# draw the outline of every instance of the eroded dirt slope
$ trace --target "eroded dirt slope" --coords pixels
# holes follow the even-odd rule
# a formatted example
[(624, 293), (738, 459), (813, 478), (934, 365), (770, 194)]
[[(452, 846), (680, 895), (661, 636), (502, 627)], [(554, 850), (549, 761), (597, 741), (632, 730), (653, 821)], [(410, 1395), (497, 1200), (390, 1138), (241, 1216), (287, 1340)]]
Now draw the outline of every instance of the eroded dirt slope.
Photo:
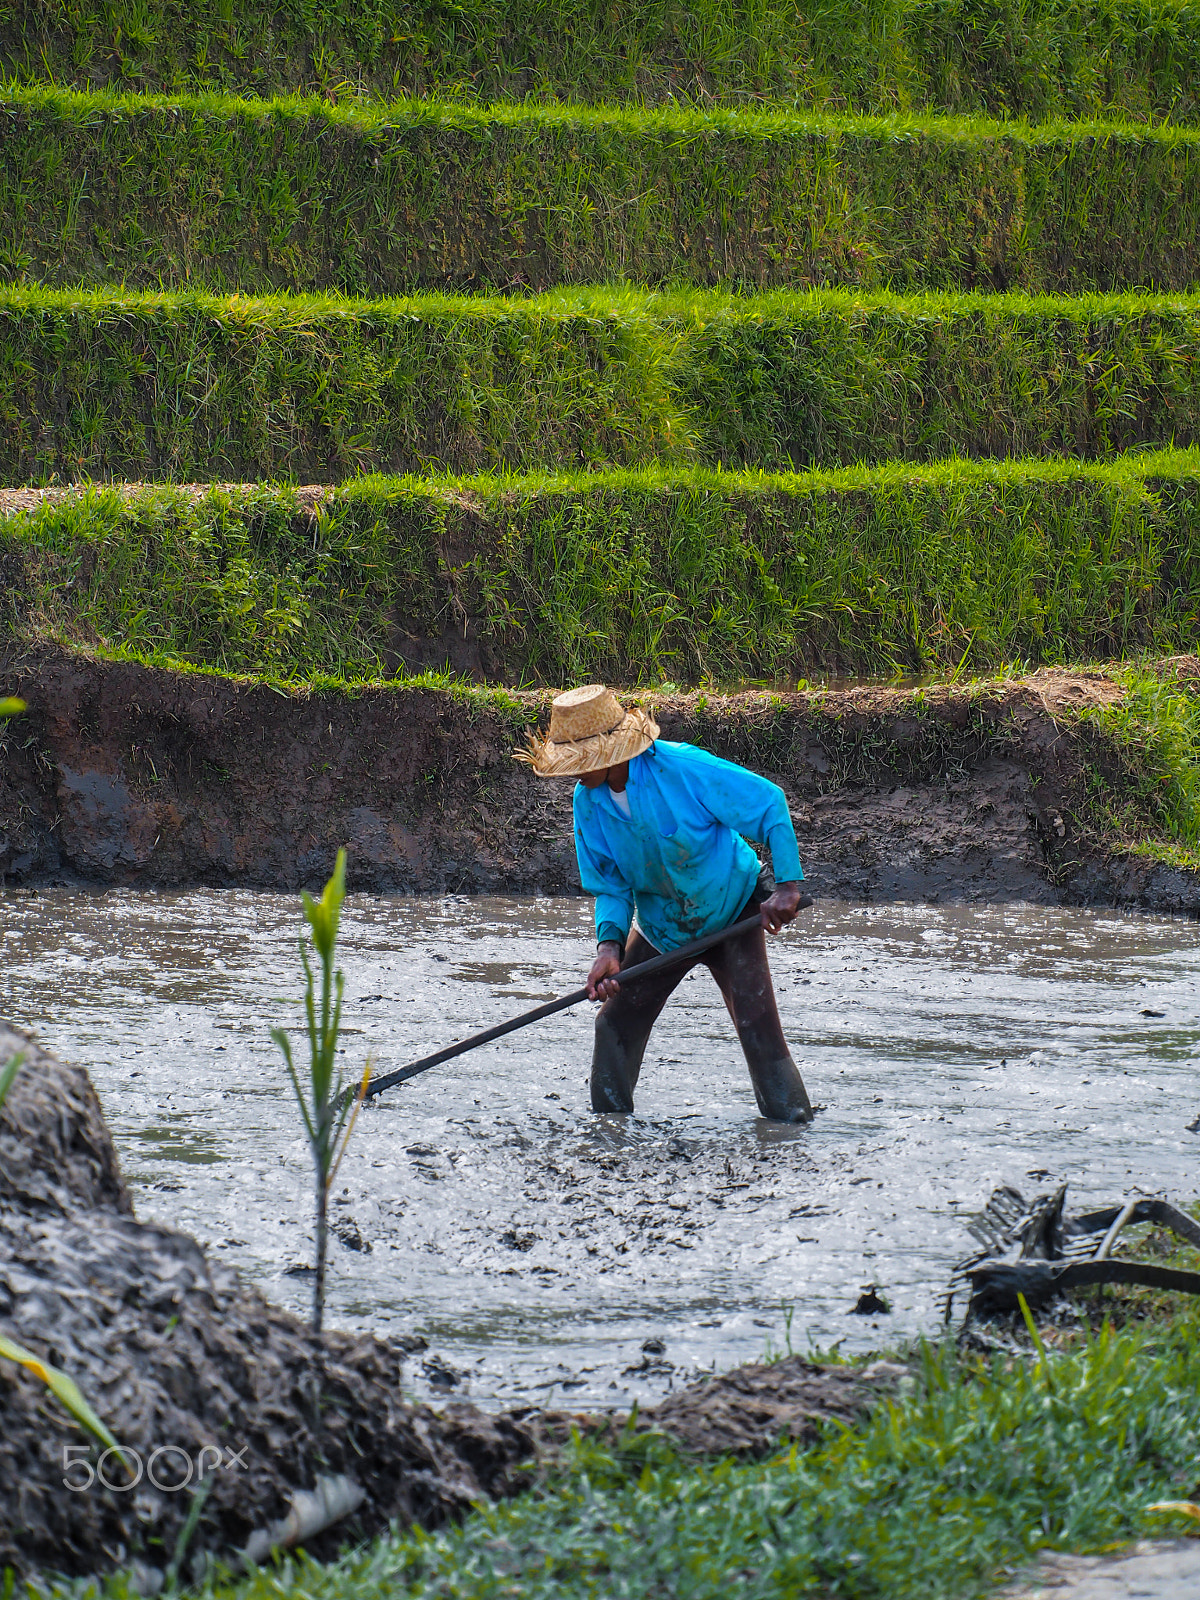
[[(347, 845), (352, 885), (382, 891), (577, 892), (570, 822), (571, 783), (539, 780), (510, 758), (524, 723), (546, 714), (546, 695), (517, 696), (505, 704), (429, 689), (295, 692), (39, 647), (0, 662), (3, 683), (29, 701), (29, 713), (0, 732), (0, 871), (10, 882), (68, 880), (170, 886), (209, 884), (291, 888), (323, 882), (339, 845)], [(776, 778), (789, 794), (808, 880), (817, 894), (855, 899), (941, 898), (1107, 901), (1189, 911), (1200, 909), (1200, 883), (1190, 874), (1106, 851), (1079, 824), (1080, 776), (1089, 752), (1069, 713), (1117, 697), (1119, 688), (1100, 673), (1047, 672), (983, 692), (941, 687), (915, 691), (876, 688), (786, 695), (678, 696), (655, 701), (664, 737), (696, 742)]]

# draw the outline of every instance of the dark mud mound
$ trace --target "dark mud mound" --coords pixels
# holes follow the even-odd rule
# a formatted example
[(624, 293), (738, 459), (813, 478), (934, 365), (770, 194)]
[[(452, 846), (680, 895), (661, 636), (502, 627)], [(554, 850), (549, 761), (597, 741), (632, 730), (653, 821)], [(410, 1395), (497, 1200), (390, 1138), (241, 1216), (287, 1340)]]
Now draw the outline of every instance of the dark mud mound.
[(112, 1458), (102, 1470), (115, 1487), (66, 1488), (91, 1476), (85, 1467), (64, 1473), (64, 1459), (99, 1457), (36, 1378), (2, 1361), (0, 1370), (0, 1566), (84, 1573), (137, 1557), (153, 1569), (166, 1566), (192, 1502), (191, 1485), (172, 1487), (201, 1465), (211, 1485), (191, 1548), (228, 1558), (285, 1517), (297, 1491), (313, 1490), (321, 1478), (344, 1477), (361, 1492), (359, 1509), (342, 1532), (371, 1531), (393, 1518), (436, 1524), (481, 1496), (508, 1493), (521, 1482), (515, 1464), (532, 1454), (528, 1437), (479, 1413), (457, 1424), (448, 1442), (435, 1414), (402, 1400), (400, 1348), (374, 1339), (333, 1334), (319, 1341), (299, 1321), (270, 1307), (180, 1232), (135, 1221), (87, 1075), (54, 1060), (24, 1036), (0, 1026), (0, 1061), (22, 1048), (27, 1058), (0, 1116), (0, 1329), (73, 1375), (121, 1444), (137, 1451), (145, 1468), (156, 1450), (163, 1452), (132, 1491)]
[[(439, 1411), (405, 1402), (401, 1388), (402, 1348), (375, 1338), (330, 1334), (319, 1340), (297, 1319), (273, 1308), (180, 1231), (136, 1221), (88, 1075), (42, 1052), (30, 1037), (0, 1024), (0, 1062), (23, 1050), (26, 1059), (0, 1116), (0, 1331), (71, 1374), (122, 1445), (137, 1453), (142, 1477), (131, 1488), (113, 1457), (106, 1461), (33, 1375), (0, 1360), (0, 1568), (79, 1575), (136, 1562), (143, 1589), (160, 1586), (203, 1476), (205, 1489), (184, 1572), (196, 1576), (211, 1556), (229, 1563), (294, 1533), (317, 1555), (397, 1521), (435, 1526), (479, 1500), (511, 1494), (532, 1482), (532, 1464), (552, 1459), (574, 1429), (616, 1436), (623, 1421), (526, 1409), (494, 1417), (462, 1404)], [(762, 1453), (781, 1437), (810, 1438), (823, 1418), (851, 1420), (890, 1387), (899, 1370), (881, 1363), (863, 1373), (816, 1367), (797, 1358), (711, 1380), (644, 1412), (635, 1425), (667, 1432), (687, 1448), (705, 1452)], [(338, 1510), (337, 1523), (321, 1534), (311, 1513), (322, 1505)]]
[[(18, 882), (72, 881), (169, 886), (217, 885), (290, 889), (323, 883), (339, 846), (347, 845), (352, 886), (386, 892), (576, 892), (569, 783), (540, 781), (510, 759), (526, 725), (545, 714), (545, 695), (493, 696), (380, 686), (356, 691), (281, 691), (264, 685), (96, 660), (54, 646), (0, 656), (0, 681), (29, 701), (29, 713), (0, 732), (0, 874)], [(1089, 770), (1106, 754), (1071, 717), (1081, 708), (1113, 701), (1122, 691), (1100, 672), (1047, 671), (978, 692), (943, 686), (917, 692), (880, 688), (782, 695), (678, 695), (655, 702), (665, 737), (694, 742), (774, 777), (788, 792), (810, 886), (820, 896), (873, 901), (939, 899), (1130, 903), (1161, 910), (1200, 911), (1197, 875), (1112, 850), (1085, 822)]]
[(20, 1209), (32, 1215), (65, 1216), (79, 1210), (132, 1215), (132, 1204), (122, 1178), (110, 1134), (104, 1122), (98, 1098), (85, 1070), (61, 1063), (41, 1050), (32, 1038), (0, 1024), (0, 1063), (8, 1063), (16, 1053), (23, 1056), (23, 1065), (0, 1111), (0, 1209), (7, 1218)]
[(860, 1369), (830, 1367), (812, 1363), (799, 1356), (790, 1356), (775, 1363), (748, 1365), (684, 1390), (639, 1414), (638, 1427), (666, 1434), (693, 1454), (763, 1456), (777, 1448), (782, 1438), (806, 1444), (815, 1443), (823, 1427), (832, 1420), (848, 1424), (861, 1420), (874, 1403), (908, 1373), (906, 1367), (882, 1360)]

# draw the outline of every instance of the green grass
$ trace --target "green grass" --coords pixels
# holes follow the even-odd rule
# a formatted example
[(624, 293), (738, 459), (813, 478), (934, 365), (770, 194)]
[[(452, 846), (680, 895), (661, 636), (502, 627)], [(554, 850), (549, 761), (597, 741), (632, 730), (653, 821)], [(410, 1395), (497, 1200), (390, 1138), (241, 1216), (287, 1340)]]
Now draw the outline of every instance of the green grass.
[(1200, 454), (1184, 452), (1085, 467), (1063, 462), (951, 463), (788, 476), (662, 470), (549, 477), (362, 479), (332, 493), (313, 510), (288, 487), (264, 485), (192, 498), (177, 490), (97, 491), (0, 522), (0, 634), (17, 643), (52, 636), (149, 659), (289, 678), (389, 676), (414, 659), (433, 666), (475, 651), (476, 668), (491, 683), (551, 683), (598, 676), (619, 684), (783, 679), (825, 671), (981, 673), (1011, 662), (1056, 662), (1185, 649), (1194, 638), (1200, 609)]
[(951, 456), (1104, 456), (1139, 445), (1189, 445), (1200, 437), (1200, 298), (859, 295), (833, 290), (742, 297), (714, 291), (653, 295), (631, 290), (578, 290), (525, 299), (425, 296), (386, 301), (0, 288), (0, 483), (94, 480), (228, 481), (281, 477), (327, 483), (361, 471), (482, 471), (684, 463), (777, 469)]
[[(1045, 1362), (998, 1357), (987, 1363), (926, 1347), (917, 1356), (912, 1393), (880, 1406), (859, 1428), (831, 1429), (817, 1448), (784, 1450), (762, 1463), (686, 1459), (653, 1435), (628, 1438), (615, 1449), (579, 1443), (565, 1469), (513, 1502), (479, 1507), (460, 1525), (431, 1534), (416, 1530), (388, 1535), (326, 1567), (292, 1557), (247, 1579), (210, 1582), (203, 1593), (226, 1600), (494, 1600), (622, 1596), (624, 1600), (775, 1600), (778, 1596), (849, 1600), (945, 1600), (994, 1592), (1008, 1573), (1043, 1549), (1096, 1550), (1142, 1535), (1180, 1534), (1183, 1519), (1145, 1510), (1153, 1502), (1187, 1497), (1199, 1478), (1200, 1366), (1196, 1316), (1185, 1311), (1155, 1333), (1107, 1330), (1071, 1353), (1048, 1352)], [(113, 1597), (127, 1592), (120, 1578), (107, 1586)]]
[(1102, 758), (1085, 766), (1086, 803), (1093, 817), (1092, 826), (1121, 842), (1128, 853), (1144, 855), (1194, 871), (1200, 870), (1200, 679), (1131, 665), (1121, 676), (1125, 693), (1118, 703), (1081, 714), (1082, 725), (1092, 733), (1091, 749)]
[(0, 479), (13, 483), (91, 477), (221, 480), (287, 475), (324, 482), (357, 470), (522, 467), (549, 461), (578, 464), (677, 457), (691, 453), (679, 406), (668, 386), (669, 340), (643, 316), (456, 298), (364, 303), (327, 299), (213, 299), (198, 295), (123, 295), (117, 292), (0, 290)]
[(905, 289), (1017, 288), (1068, 293), (1146, 287), (1178, 292), (1200, 281), (1200, 131), (1092, 123), (1043, 126), (905, 116), (882, 120), (787, 113), (522, 106), (475, 108), (434, 100), (344, 107), (317, 100), (248, 101), (211, 96), (166, 98), (12, 88), (0, 101), (0, 269), (11, 280), (268, 292), (277, 289), (383, 295), (420, 288), (533, 289), (616, 280), (760, 288), (838, 284)]
[(657, 322), (680, 339), (669, 373), (697, 441), (699, 458), (766, 469), (964, 456), (1009, 457), (1033, 455), (1101, 456), (1142, 444), (1190, 444), (1199, 436), (1188, 414), (1200, 400), (1200, 369), (1194, 353), (1200, 302), (1129, 296), (1028, 297), (1020, 293), (896, 296), (829, 290), (742, 298), (715, 293), (662, 295), (645, 302)]
[(752, 103), (763, 98), (819, 107), (875, 111), (921, 107), (1014, 115), (1079, 117), (1117, 111), (1136, 118), (1194, 118), (1200, 70), (1200, 37), (1193, 0), (874, 0), (869, 6), (819, 0), (801, 9), (787, 0), (693, 0), (687, 7), (639, 0), (616, 8), (589, 0), (564, 0), (550, 9), (538, 0), (467, 0), (447, 8), (414, 0), (244, 0), (8, 0), (0, 10), (0, 73), (16, 78), (176, 90), (214, 87), (264, 93), (307, 88), (329, 96), (444, 92), (465, 97)]

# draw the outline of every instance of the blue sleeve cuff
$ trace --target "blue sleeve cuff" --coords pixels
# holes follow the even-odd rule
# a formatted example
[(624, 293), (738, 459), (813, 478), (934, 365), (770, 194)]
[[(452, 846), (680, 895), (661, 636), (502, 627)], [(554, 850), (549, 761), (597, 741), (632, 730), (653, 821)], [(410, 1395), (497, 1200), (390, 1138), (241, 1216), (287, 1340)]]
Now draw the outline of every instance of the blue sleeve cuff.
[(777, 883), (804, 880), (794, 828), (789, 820), (786, 824), (780, 823), (770, 830), (768, 841), (771, 852), (773, 873)]
[(612, 942), (619, 946), (622, 958), (624, 954), (627, 934), (613, 922), (604, 922), (597, 927), (597, 944)]

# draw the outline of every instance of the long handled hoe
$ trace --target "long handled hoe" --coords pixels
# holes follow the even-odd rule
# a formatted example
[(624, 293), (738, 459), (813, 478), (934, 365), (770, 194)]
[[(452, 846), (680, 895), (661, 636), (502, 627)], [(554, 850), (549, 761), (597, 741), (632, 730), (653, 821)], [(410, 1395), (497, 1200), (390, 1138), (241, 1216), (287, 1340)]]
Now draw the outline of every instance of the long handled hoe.
[[(587, 987), (582, 987), (566, 995), (525, 1012), (505, 1022), (471, 1036), (397, 1070), (371, 1080), (362, 1097), (369, 1099), (438, 1065), (545, 1018), (587, 999)], [(621, 985), (625, 985), (701, 953), (729, 939), (745, 933), (761, 925), (761, 918), (756, 915), (621, 971), (615, 980)], [(801, 896), (799, 910), (814, 904), (810, 896)]]

